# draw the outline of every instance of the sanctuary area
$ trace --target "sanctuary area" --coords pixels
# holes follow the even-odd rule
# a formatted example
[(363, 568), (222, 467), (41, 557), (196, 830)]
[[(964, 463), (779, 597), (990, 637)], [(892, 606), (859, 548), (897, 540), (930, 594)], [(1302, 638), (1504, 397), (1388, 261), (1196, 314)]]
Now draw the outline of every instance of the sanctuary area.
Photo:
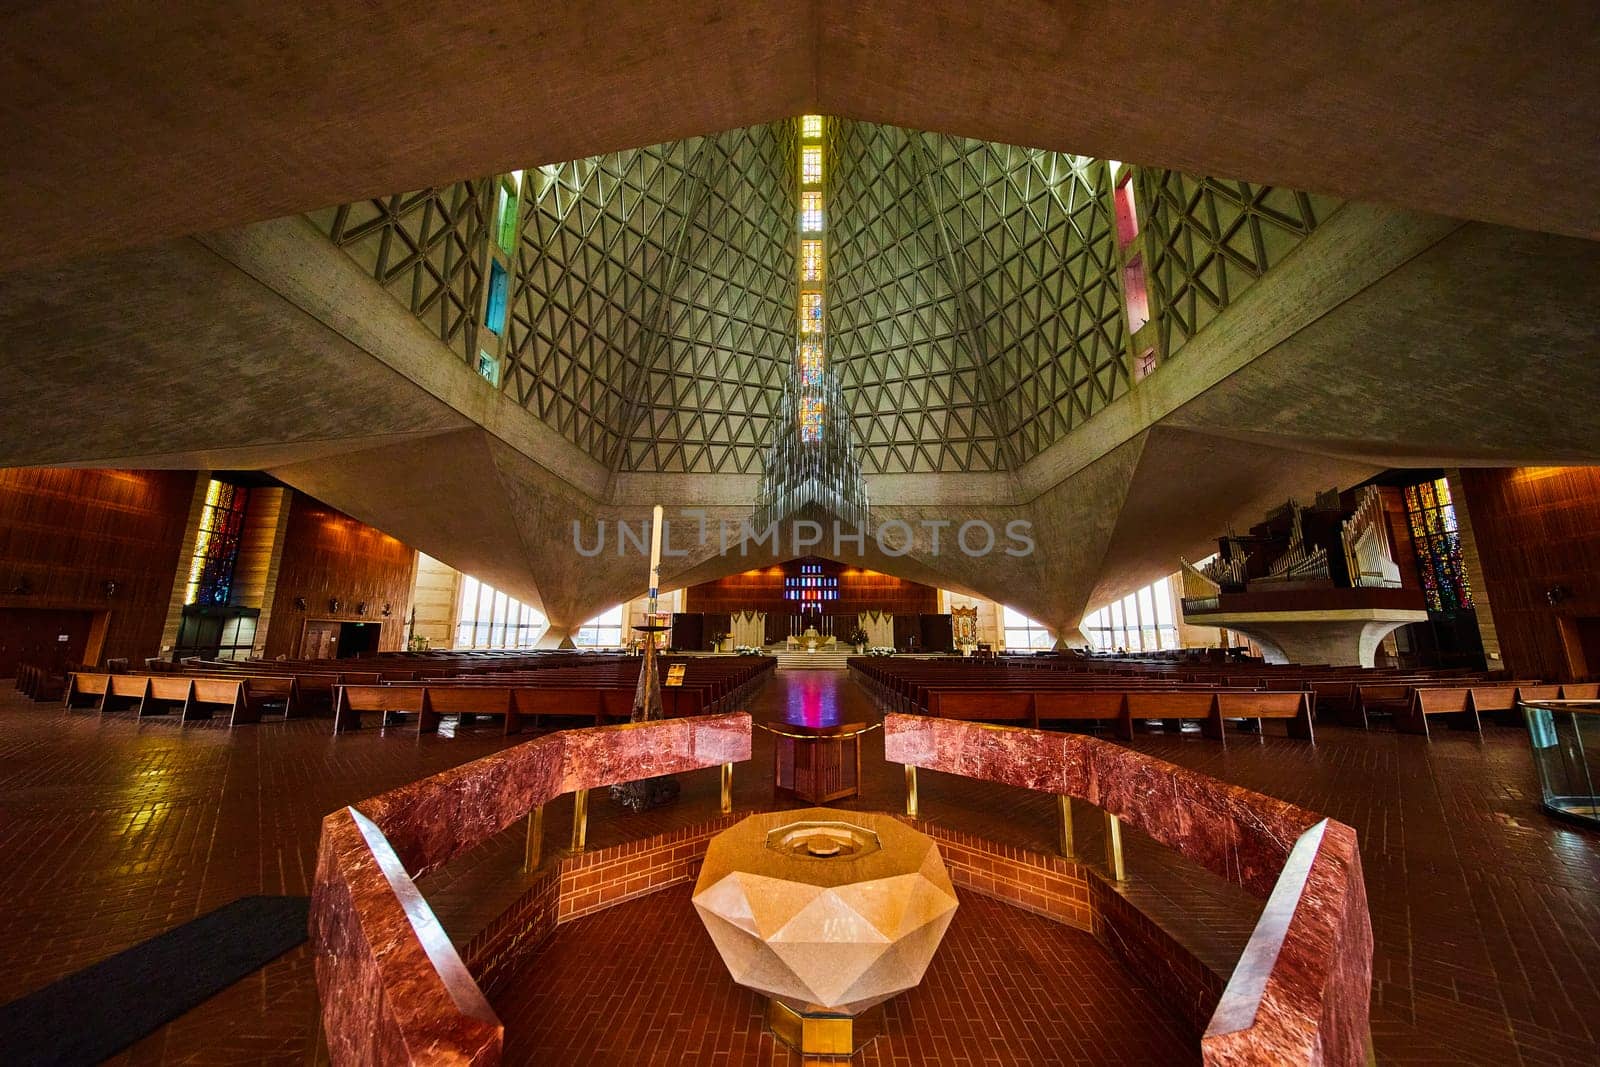
[(57, 1), (0, 10), (0, 969), (0, 1065), (556, 1065), (1569, 1065), (1600, 1063), (1600, 430), (1600, 43), (1590, 5), (957, 3), (951, 0), (295, 5)]

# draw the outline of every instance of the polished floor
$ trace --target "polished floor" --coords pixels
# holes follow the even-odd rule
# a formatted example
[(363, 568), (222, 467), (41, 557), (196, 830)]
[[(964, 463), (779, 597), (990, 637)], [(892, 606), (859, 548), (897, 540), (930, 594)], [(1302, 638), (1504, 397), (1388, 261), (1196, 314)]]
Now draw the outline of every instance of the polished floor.
[[(921, 985), (885, 1005), (884, 1032), (855, 1058), (862, 1067), (897, 1065), (1134, 1065), (1199, 1063), (1198, 1047), (1091, 935), (971, 893), (962, 893), (955, 918)], [(806, 1059), (778, 1043), (763, 1025), (764, 998), (735, 985), (693, 913), (690, 886), (679, 886), (564, 925), (528, 967), (530, 978), (493, 1003), (507, 1029), (506, 1064), (639, 1065), (697, 1064), (802, 1067)]]
[[(1141, 735), (1135, 747), (1343, 819), (1360, 832), (1377, 942), (1372, 1026), (1380, 1063), (1588, 1064), (1600, 1062), (1600, 838), (1540, 815), (1526, 740), (1518, 729), (1501, 725), (1477, 737), (1443, 730), (1433, 742), (1389, 732), (1321, 729), (1315, 747), (1280, 736), (1232, 736), (1226, 748), (1196, 736)], [(33, 704), (6, 690), (0, 701), (0, 1001), (10, 999), (244, 894), (308, 892), (320, 816), (334, 808), (504, 745), (491, 727), (419, 739), (405, 728), (332, 738), (324, 720), (239, 728), (147, 722)], [(311, 1063), (318, 1059), (315, 992), (308, 952), (302, 948), (219, 995), (118, 1057), (124, 1064)], [(1129, 844), (1129, 896), (1222, 974), (1228, 972), (1260, 905), (1136, 836)], [(1048, 849), (1054, 839), (1054, 807), (1047, 797), (929, 774), (922, 785), (923, 815), (999, 839)], [(858, 719), (874, 713), (864, 693), (839, 672), (783, 672), (751, 702), (757, 719)], [(632, 818), (599, 801), (593, 805), (591, 844), (599, 848), (714, 811), (717, 775), (711, 771), (690, 775), (677, 808)], [(496, 841), (427, 887), (453, 935), (468, 937), (480, 878), (495, 871), (514, 843)], [(881, 763), (881, 741), (868, 744), (863, 806), (892, 809), (900, 803), (898, 769)], [(756, 756), (735, 781), (740, 806), (770, 805), (770, 748), (758, 732)], [(1092, 812), (1079, 811), (1084, 854), (1098, 856)], [(561, 932), (550, 951), (580, 935), (582, 921)], [(546, 816), (554, 840), (564, 814), (558, 804)], [(675, 1062), (700, 1063), (688, 1050)]]

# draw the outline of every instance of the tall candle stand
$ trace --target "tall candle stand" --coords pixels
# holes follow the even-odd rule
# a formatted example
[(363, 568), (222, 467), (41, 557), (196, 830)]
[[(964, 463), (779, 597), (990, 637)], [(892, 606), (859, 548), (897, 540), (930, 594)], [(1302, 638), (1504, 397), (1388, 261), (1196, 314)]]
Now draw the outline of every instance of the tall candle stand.
[[(649, 597), (645, 623), (631, 628), (642, 635), (643, 655), (630, 718), (631, 723), (655, 721), (665, 717), (656, 647), (656, 635), (671, 628), (662, 621), (667, 614), (658, 611), (659, 564), (662, 528), (662, 509), (659, 505), (654, 508)], [(612, 800), (633, 811), (640, 812), (675, 800), (680, 792), (680, 784), (674, 776), (664, 775), (611, 786)]]

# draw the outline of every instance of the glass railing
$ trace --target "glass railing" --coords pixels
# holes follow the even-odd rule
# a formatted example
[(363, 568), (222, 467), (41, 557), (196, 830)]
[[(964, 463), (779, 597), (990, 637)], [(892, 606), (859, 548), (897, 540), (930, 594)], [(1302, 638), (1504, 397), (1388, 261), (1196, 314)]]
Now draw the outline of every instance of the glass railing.
[(1600, 700), (1540, 700), (1521, 704), (1527, 724), (1534, 761), (1540, 782), (1543, 807), (1552, 814), (1600, 828), (1600, 796), (1595, 787), (1600, 775)]

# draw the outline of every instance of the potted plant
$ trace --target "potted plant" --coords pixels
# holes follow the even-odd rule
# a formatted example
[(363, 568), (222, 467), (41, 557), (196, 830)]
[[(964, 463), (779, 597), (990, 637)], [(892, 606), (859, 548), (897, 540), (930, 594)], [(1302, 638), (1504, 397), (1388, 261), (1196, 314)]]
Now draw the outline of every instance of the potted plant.
[(849, 643), (855, 647), (858, 654), (864, 654), (869, 639), (867, 633), (862, 629), (858, 627), (851, 632), (847, 639)]
[(725, 652), (725, 643), (733, 636), (728, 632), (724, 631), (720, 631), (712, 635), (712, 641), (714, 650), (718, 652)]

